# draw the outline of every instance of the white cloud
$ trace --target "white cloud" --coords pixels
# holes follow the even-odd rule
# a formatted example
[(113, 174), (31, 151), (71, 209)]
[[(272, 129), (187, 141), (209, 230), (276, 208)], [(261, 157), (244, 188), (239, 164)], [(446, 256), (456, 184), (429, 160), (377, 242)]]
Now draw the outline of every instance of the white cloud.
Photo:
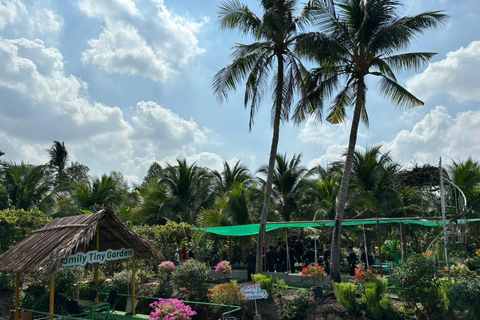
[(36, 15), (31, 18), (31, 22), (34, 29), (39, 31), (42, 33), (47, 33), (56, 32), (60, 30), (63, 23), (63, 18), (56, 15), (53, 11), (46, 9), (41, 9), (36, 12)]
[(26, 12), (24, 5), (18, 0), (4, 0), (0, 2), (0, 31), (8, 24), (12, 24), (17, 21), (21, 14)]
[(98, 1), (88, 0), (82, 0), (79, 4), (80, 9), (89, 16), (103, 19), (104, 23), (103, 30), (97, 39), (92, 39), (88, 41), (90, 48), (82, 52), (82, 61), (87, 64), (95, 65), (110, 73), (114, 73), (143, 76), (157, 82), (163, 83), (181, 67), (187, 64), (198, 55), (206, 51), (199, 47), (199, 42), (196, 35), (204, 24), (195, 22), (188, 18), (177, 15), (171, 15), (161, 0), (149, 4), (141, 10), (131, 1), (126, 0), (119, 2), (108, 1), (98, 5)]
[(40, 40), (17, 39), (13, 40), (0, 39), (0, 60), (4, 62), (0, 66), (0, 109), (2, 113), (0, 120), (0, 133), (1, 149), (6, 152), (9, 159), (19, 159), (34, 163), (44, 163), (49, 158), (45, 150), (50, 147), (53, 140), (64, 141), (73, 161), (78, 161), (96, 169), (92, 174), (97, 175), (114, 170), (125, 169), (125, 176), (131, 181), (136, 181), (146, 173), (151, 163), (157, 159), (163, 159), (173, 154), (205, 166), (218, 167), (222, 162), (218, 155), (207, 152), (197, 152), (194, 147), (215, 143), (216, 135), (208, 129), (198, 127), (197, 123), (191, 119), (187, 120), (152, 101), (140, 101), (136, 107), (136, 114), (128, 120), (119, 108), (88, 100), (88, 85), (72, 75), (65, 75), (63, 57), (57, 49), (48, 47)]
[(439, 157), (458, 159), (464, 159), (471, 155), (474, 157), (480, 153), (480, 145), (478, 142), (478, 136), (480, 136), (480, 111), (471, 111), (458, 113), (455, 118), (449, 115), (447, 109), (442, 106), (438, 106), (428, 114), (420, 121), (415, 124), (411, 130), (401, 130), (393, 140), (385, 144), (385, 150), (392, 150), (393, 157), (403, 163), (420, 162), (434, 162), (438, 161)]
[(340, 124), (332, 125), (328, 123), (321, 124), (316, 121), (311, 117), (310, 117), (300, 131), (297, 138), (304, 143), (314, 143), (326, 148), (334, 142), (338, 143), (342, 143), (348, 140), (349, 131), (350, 131), (351, 122), (349, 121)]
[(435, 95), (440, 94), (447, 94), (451, 96), (459, 102), (463, 102), (471, 100), (476, 101), (480, 101), (480, 78), (478, 75), (480, 72), (480, 41), (472, 41), (466, 48), (462, 47), (458, 50), (447, 53), (446, 58), (438, 62), (431, 63), (425, 71), (407, 80), (407, 89), (422, 99), (426, 100)]

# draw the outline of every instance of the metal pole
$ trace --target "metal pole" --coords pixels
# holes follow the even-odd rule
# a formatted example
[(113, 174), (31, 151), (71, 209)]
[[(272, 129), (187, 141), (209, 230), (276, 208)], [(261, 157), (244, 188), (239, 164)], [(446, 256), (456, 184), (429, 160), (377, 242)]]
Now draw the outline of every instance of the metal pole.
[(285, 227), (286, 239), (286, 249), (287, 253), (286, 251), (287, 257), (287, 274), (290, 273), (291, 273), (290, 262), (289, 247), (288, 240), (288, 236), (287, 227)]
[(383, 279), (383, 273), (382, 260), (381, 247), (381, 243), (380, 226), (378, 219), (377, 222), (377, 231), (378, 245), (379, 255), (380, 273), (380, 274)]
[(439, 167), (440, 185), (441, 207), (442, 219), (443, 223), (444, 245), (446, 265), (448, 273), (448, 280), (451, 281), (451, 273), (449, 261), (448, 248), (448, 233), (446, 219), (446, 211), (444, 193), (443, 178), (442, 161), (440, 156)]
[(50, 277), (50, 291), (49, 304), (49, 308), (50, 320), (53, 320), (54, 318), (54, 296), (55, 280), (55, 276), (53, 273)]
[(362, 224), (363, 228), (364, 245), (365, 252), (366, 264), (368, 270), (369, 267), (368, 256), (367, 241), (365, 232), (365, 228), (364, 224)]

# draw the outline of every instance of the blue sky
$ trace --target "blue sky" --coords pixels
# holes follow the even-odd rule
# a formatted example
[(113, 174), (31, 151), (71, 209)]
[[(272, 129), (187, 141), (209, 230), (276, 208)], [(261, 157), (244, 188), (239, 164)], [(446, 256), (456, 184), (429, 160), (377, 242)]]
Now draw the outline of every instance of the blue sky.
[[(94, 0), (36, 1), (0, 0), (0, 149), (6, 153), (3, 159), (41, 164), (49, 160), (46, 151), (54, 140), (64, 141), (72, 161), (78, 161), (88, 166), (96, 176), (115, 170), (120, 171), (130, 182), (140, 182), (153, 161), (173, 163), (177, 157), (221, 171), (222, 162), (240, 160), (253, 171), (268, 161), (272, 132), (270, 122), (271, 95), (266, 95), (251, 132), (248, 128), (249, 113), (243, 106), (243, 86), (224, 103), (220, 105), (212, 94), (211, 83), (215, 73), (230, 62), (231, 47), (236, 43), (248, 43), (252, 39), (241, 37), (237, 32), (221, 30), (215, 21), (220, 0)], [(480, 153), (480, 38), (480, 0), (410, 0), (404, 2), (404, 15), (433, 10), (443, 10), (452, 17), (444, 27), (419, 37), (408, 50), (437, 52), (431, 63), (415, 73), (399, 74), (398, 80), (425, 102), (425, 106), (406, 111), (397, 109), (375, 94), (376, 85), (374, 81), (368, 83), (367, 106), (370, 118), (370, 128), (361, 127), (358, 146), (362, 148), (380, 143), (405, 165), (415, 162), (437, 163), (440, 156), (446, 161), (463, 160), (470, 156), (477, 160)], [(347, 144), (350, 122), (342, 125), (319, 124), (309, 120), (298, 126), (287, 123), (281, 127), (279, 153), (291, 155), (302, 153), (303, 164), (308, 167), (318, 163), (325, 165), (340, 158)], [(260, 15), (258, 1), (242, 1)]]

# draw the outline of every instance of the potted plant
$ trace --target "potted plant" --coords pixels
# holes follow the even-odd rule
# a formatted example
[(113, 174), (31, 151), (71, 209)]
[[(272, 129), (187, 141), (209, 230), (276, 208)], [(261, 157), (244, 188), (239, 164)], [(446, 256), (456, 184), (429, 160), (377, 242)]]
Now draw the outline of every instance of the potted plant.
[(310, 265), (302, 269), (302, 275), (301, 275), (304, 280), (311, 279), (313, 280), (313, 284), (312, 290), (314, 293), (314, 297), (317, 298), (323, 296), (323, 292), (321, 287), (317, 287), (316, 285), (316, 281), (323, 280), (325, 279), (327, 275), (324, 268), (317, 264), (313, 264), (315, 265)]
[(228, 276), (230, 276), (232, 272), (232, 268), (230, 262), (226, 260), (225, 260), (218, 263), (215, 268), (215, 272), (220, 275), (223, 281), (226, 282), (228, 281)]

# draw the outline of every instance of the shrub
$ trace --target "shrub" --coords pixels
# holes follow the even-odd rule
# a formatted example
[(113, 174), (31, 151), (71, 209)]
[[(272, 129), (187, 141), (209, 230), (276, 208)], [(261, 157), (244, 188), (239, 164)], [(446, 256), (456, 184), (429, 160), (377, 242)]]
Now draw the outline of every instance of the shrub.
[(301, 275), (303, 279), (312, 279), (314, 283), (314, 287), (315, 286), (315, 282), (321, 280), (325, 279), (327, 275), (324, 268), (320, 266), (317, 264), (313, 265), (310, 265), (302, 269), (302, 271)]
[(352, 283), (334, 283), (334, 294), (337, 299), (342, 306), (344, 306), (347, 311), (355, 311), (359, 308), (355, 298), (356, 294), (356, 286)]
[(377, 277), (378, 271), (374, 270), (365, 270), (364, 266), (359, 266), (361, 267), (355, 269), (354, 282), (356, 284), (358, 283), (363, 284), (374, 281), (377, 281)]
[(175, 286), (181, 291), (182, 287), (186, 290), (185, 295), (189, 298), (205, 298), (207, 291), (207, 282), (210, 278), (210, 268), (206, 264), (201, 262), (194, 259), (189, 259), (178, 266), (173, 273), (172, 279)]
[(416, 303), (421, 303), (427, 312), (435, 311), (442, 302), (438, 279), (436, 279), (437, 271), (436, 263), (433, 259), (419, 255), (415, 255), (404, 260), (392, 273), (389, 278), (389, 282), (396, 286), (399, 298), (405, 302), (410, 307), (415, 307)]
[(279, 279), (277, 277), (273, 291), (273, 294), (276, 296), (280, 296), (288, 289), (288, 285), (286, 283), (284, 279), (277, 280)]
[(214, 287), (208, 289), (208, 297), (210, 302), (218, 304), (222, 304), (230, 306), (231, 305), (239, 305), (246, 299), (240, 288), (237, 284), (237, 280), (233, 280), (229, 282), (217, 285)]
[(186, 306), (183, 304), (183, 300), (171, 299), (164, 300), (160, 298), (159, 300), (149, 305), (155, 310), (150, 313), (149, 320), (190, 320), (192, 316), (198, 314), (192, 310), (190, 306)]
[(20, 303), (21, 307), (27, 309), (31, 309), (40, 311), (44, 312), (48, 312), (49, 308), (49, 291), (46, 286), (38, 284), (34, 285), (30, 285), (24, 292), (24, 296)]
[(448, 293), (449, 303), (449, 307), (450, 311), (457, 310), (464, 314), (464, 319), (480, 319), (480, 313), (477, 311), (480, 310), (480, 279), (476, 278), (473, 279), (456, 281), (452, 286), (452, 290)]
[(289, 319), (305, 319), (308, 313), (308, 307), (311, 302), (311, 292), (307, 290), (297, 290), (294, 294), (292, 303), (286, 304), (286, 314)]
[(0, 291), (11, 290), (13, 290), (15, 287), (15, 276), (12, 274), (1, 272), (0, 273)]
[(261, 289), (266, 290), (268, 294), (268, 298), (266, 299), (270, 300), (274, 297), (272, 296), (273, 290), (273, 284), (272, 277), (268, 275), (258, 274), (252, 274), (252, 279), (255, 284), (260, 284), (261, 288)]
[(390, 300), (384, 295), (388, 292), (387, 280), (378, 281), (380, 280), (376, 280), (364, 283), (365, 292), (362, 296), (362, 302), (366, 305), (367, 311), (369, 311), (374, 319), (395, 319), (395, 313)]
[(232, 273), (232, 268), (230, 262), (226, 260), (225, 260), (218, 263), (215, 268), (215, 272), (221, 276), (222, 278), (226, 278), (228, 276)]
[(451, 266), (451, 272), (453, 277), (460, 278), (471, 278), (475, 277), (476, 273), (475, 271), (471, 271), (466, 264), (458, 263), (458, 262), (452, 265)]
[(175, 266), (173, 262), (171, 261), (163, 261), (158, 265), (159, 272), (167, 274), (171, 274), (175, 269)]
[(401, 250), (400, 241), (398, 240), (386, 240), (382, 246), (381, 245), (381, 250), (383, 258), (386, 260), (393, 260), (397, 259), (400, 255), (401, 254)]
[(73, 298), (73, 285), (80, 282), (83, 276), (83, 267), (69, 267), (67, 268), (59, 268), (55, 276), (55, 294), (64, 293), (70, 298)]
[(467, 258), (465, 261), (465, 263), (470, 270), (474, 271), (478, 269), (480, 269), (480, 259), (476, 258)]

